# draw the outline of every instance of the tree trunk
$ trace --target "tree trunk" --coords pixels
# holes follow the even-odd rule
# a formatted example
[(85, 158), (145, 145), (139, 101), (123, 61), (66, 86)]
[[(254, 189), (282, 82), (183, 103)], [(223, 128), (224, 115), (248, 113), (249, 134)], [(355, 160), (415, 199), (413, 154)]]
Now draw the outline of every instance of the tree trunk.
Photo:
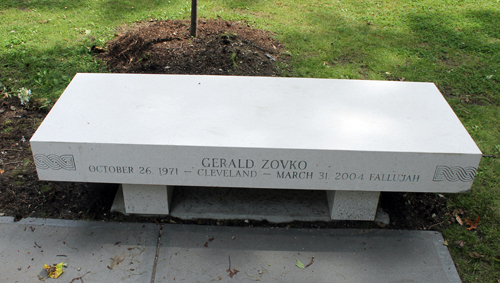
[(191, 19), (190, 35), (193, 37), (196, 37), (197, 35), (197, 8), (198, 0), (192, 0)]

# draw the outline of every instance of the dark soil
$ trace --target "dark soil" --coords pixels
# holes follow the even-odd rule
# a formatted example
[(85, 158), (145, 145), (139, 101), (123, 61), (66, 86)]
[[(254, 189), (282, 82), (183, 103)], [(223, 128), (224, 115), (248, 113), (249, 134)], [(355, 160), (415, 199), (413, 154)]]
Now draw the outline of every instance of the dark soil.
[[(169, 20), (145, 25), (141, 25), (137, 28), (119, 36), (108, 44), (106, 52), (99, 56), (108, 64), (110, 70), (119, 73), (189, 74), (226, 75), (265, 76), (279, 76), (281, 71), (276, 68), (276, 61), (282, 62), (286, 67), (286, 58), (282, 58), (281, 51), (284, 47), (273, 39), (269, 33), (260, 30), (250, 29), (246, 24), (224, 21), (199, 21), (197, 37), (191, 37), (189, 31), (189, 25), (188, 21)], [(105, 51), (98, 48), (93, 49), (98, 52)]]
[[(125, 73), (205, 74), (226, 75), (276, 76), (294, 74), (286, 67), (287, 56), (282, 56), (283, 46), (264, 31), (251, 29), (246, 24), (220, 21), (200, 21), (198, 37), (194, 38), (189, 37), (188, 23), (184, 21), (172, 21), (144, 23), (118, 36), (104, 48), (96, 47), (91, 48), (98, 57), (104, 60), (111, 71)], [(13, 216), (17, 219), (31, 217), (117, 221), (188, 223), (241, 226), (285, 226), (303, 228), (331, 228), (346, 227), (379, 228), (383, 225), (371, 222), (354, 222), (350, 221), (330, 222), (296, 222), (277, 225), (261, 221), (228, 221), (210, 220), (184, 221), (167, 217), (148, 218), (110, 213), (110, 208), (118, 186), (105, 184), (49, 182), (39, 182), (30, 149), (29, 140), (47, 113), (32, 101), (29, 108), (21, 106), (17, 98), (3, 97), (0, 107), (0, 215)], [(380, 207), (391, 216), (391, 224), (383, 227), (393, 229), (438, 229), (450, 220), (445, 197), (436, 194), (416, 193), (382, 193)]]

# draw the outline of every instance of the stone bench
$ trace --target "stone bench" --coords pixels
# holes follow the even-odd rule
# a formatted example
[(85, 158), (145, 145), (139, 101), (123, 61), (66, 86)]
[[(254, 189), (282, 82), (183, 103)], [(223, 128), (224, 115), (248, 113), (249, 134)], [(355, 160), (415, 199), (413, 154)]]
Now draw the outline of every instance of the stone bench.
[(374, 220), (380, 191), (455, 193), (468, 191), (471, 187), (481, 156), (481, 152), (434, 84), (428, 83), (290, 78), (173, 75), (102, 74), (77, 74), (31, 139), (32, 150), (40, 180), (112, 183), (122, 184), (126, 213), (168, 214), (173, 186), (186, 186), (325, 190), (332, 219), (349, 220)]

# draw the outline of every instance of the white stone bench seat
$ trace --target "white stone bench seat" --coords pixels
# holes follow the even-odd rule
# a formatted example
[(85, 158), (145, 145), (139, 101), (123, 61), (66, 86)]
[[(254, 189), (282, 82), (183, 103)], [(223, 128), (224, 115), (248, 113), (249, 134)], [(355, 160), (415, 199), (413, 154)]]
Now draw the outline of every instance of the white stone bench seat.
[[(464, 192), (470, 189), (481, 157), (481, 152), (433, 83), (316, 79), (175, 75), (102, 74), (77, 74), (31, 139), (31, 144), (40, 180), (115, 183), (123, 184), (125, 202), (149, 190), (151, 200), (162, 203), (161, 209), (127, 207), (127, 212), (146, 213), (168, 213), (168, 195), (172, 193), (164, 186), (207, 186), (327, 190), (333, 219), (373, 219), (380, 191), (430, 192), (449, 193)], [(361, 208), (371, 212), (358, 213)]]

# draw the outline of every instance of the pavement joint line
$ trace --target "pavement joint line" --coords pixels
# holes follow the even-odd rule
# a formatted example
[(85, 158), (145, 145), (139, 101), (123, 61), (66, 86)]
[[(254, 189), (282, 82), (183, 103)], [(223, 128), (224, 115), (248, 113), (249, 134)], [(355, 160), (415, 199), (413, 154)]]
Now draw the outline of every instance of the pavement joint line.
[(158, 258), (160, 250), (160, 245), (163, 228), (163, 224), (160, 224), (159, 235), (158, 237), (156, 250), (152, 273), (151, 283), (154, 283), (155, 281), (156, 270), (158, 261)]

